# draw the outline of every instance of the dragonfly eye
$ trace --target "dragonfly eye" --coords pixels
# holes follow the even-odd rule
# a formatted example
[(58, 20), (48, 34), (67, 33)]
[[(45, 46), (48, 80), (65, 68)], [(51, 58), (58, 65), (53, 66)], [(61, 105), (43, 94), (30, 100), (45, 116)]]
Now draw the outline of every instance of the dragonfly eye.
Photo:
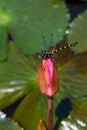
[(41, 53), (39, 56), (40, 59), (46, 59), (47, 58), (47, 54), (44, 52), (45, 53)]
[(42, 59), (43, 55), (41, 54), (40, 53), (39, 58)]

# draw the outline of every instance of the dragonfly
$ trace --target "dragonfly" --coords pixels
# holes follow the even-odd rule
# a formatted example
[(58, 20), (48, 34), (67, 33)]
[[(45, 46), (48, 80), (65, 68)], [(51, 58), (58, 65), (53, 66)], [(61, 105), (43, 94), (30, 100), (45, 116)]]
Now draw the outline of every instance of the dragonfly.
[(70, 44), (64, 45), (64, 46), (57, 49), (53, 48), (48, 49), (50, 50), (46, 50), (40, 53), (42, 54), (39, 55), (40, 59), (43, 59), (52, 58), (53, 55), (58, 52), (63, 50), (64, 49), (68, 48), (69, 46), (70, 48), (76, 46), (78, 42), (75, 42)]

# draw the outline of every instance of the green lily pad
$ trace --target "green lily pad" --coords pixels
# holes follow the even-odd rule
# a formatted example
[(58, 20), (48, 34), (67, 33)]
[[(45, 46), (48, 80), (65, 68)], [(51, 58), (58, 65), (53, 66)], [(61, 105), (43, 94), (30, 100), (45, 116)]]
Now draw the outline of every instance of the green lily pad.
[(68, 42), (71, 43), (75, 41), (76, 42), (78, 42), (78, 45), (77, 45), (71, 49), (75, 50), (74, 51), (79, 53), (83, 52), (87, 52), (87, 30), (86, 32), (87, 28), (87, 23), (86, 25), (87, 17), (87, 11), (85, 11), (85, 12), (81, 14), (70, 24), (70, 28), (68, 36)]
[(58, 130), (86, 130), (87, 128), (87, 122), (85, 122), (82, 118), (81, 120), (80, 115), (77, 114), (72, 112), (68, 117), (69, 118), (64, 119), (66, 120), (61, 121), (61, 124)]
[(22, 102), (17, 109), (17, 110), (14, 115), (13, 119), (17, 120), (20, 124), (22, 124), (25, 129), (28, 130), (30, 129), (35, 130), (37, 127), (40, 119), (43, 119), (46, 123), (47, 121), (47, 97), (42, 95), (37, 87), (35, 90), (35, 86), (33, 89), (26, 97)]
[(79, 54), (72, 60), (72, 64), (75, 64), (76, 68), (76, 69), (78, 72), (79, 73), (84, 76), (86, 77), (87, 75), (87, 53), (82, 53), (84, 54)]
[(60, 130), (64, 129), (64, 130), (68, 129), (66, 130), (86, 130), (87, 128), (87, 108), (86, 110), (87, 106), (87, 97), (83, 97), (78, 99), (73, 100), (73, 110), (67, 118), (61, 121), (61, 123), (59, 129)]
[[(62, 68), (63, 69), (59, 72), (60, 80), (60, 86), (59, 84), (60, 88), (59, 92), (61, 97), (62, 98), (67, 97), (72, 98), (82, 96), (87, 94), (87, 88), (86, 90), (87, 84), (87, 76), (83, 75), (82, 75), (79, 73), (78, 72), (75, 65), (73, 64), (74, 65), (70, 65), (66, 67)], [(82, 67), (84, 68), (84, 64)]]
[[(81, 118), (82, 118), (87, 122), (87, 108), (86, 110), (87, 106), (87, 95), (80, 98), (76, 98), (78, 99), (73, 100), (73, 108), (74, 112), (78, 114), (78, 116), (79, 114)], [(87, 125), (87, 123), (85, 124)]]
[[(55, 1), (57, 0), (51, 1), (53, 0), (34, 0), (36, 1), (30, 0), (26, 0), (21, 2), (20, 0), (15, 0), (11, 1), (11, 0), (9, 2), (6, 0), (1, 0), (0, 5), (0, 26), (7, 28), (5, 33), (8, 32), (12, 35), (12, 37), (17, 45), (18, 45), (25, 54), (34, 54), (44, 49), (44, 43), (42, 37), (45, 36), (49, 39), (50, 39), (50, 35), (53, 33), (55, 39), (53, 45), (54, 45), (60, 41), (63, 37), (65, 35), (65, 31), (67, 27), (68, 23), (69, 17), (67, 14), (67, 12), (68, 12), (64, 2), (59, 0)], [(1, 43), (4, 44), (3, 41), (4, 38), (5, 41), (6, 39), (3, 33), (3, 39), (2, 38)], [(50, 40), (47, 40), (47, 46), (50, 46)], [(0, 36), (2, 36), (2, 32), (0, 32)], [(0, 43), (0, 47), (1, 49), (1, 45)], [(2, 58), (1, 54), (0, 57)]]
[(0, 109), (2, 109), (9, 105), (13, 103), (27, 93), (33, 89), (34, 88), (32, 87), (37, 85), (37, 66), (38, 66), (36, 62), (38, 61), (36, 60), (35, 62), (34, 57), (26, 58), (15, 45), (16, 44), (10, 43), (9, 45), (9, 49), (8, 60), (4, 62), (1, 62), (0, 65)]
[[(31, 129), (34, 130), (36, 129), (40, 119), (42, 119), (47, 122), (47, 100), (46, 96), (42, 95), (40, 92), (38, 85), (38, 71), (39, 63), (40, 61), (36, 58), (32, 56), (27, 57), (23, 54), (21, 53), (19, 48), (13, 43), (9, 43), (8, 49), (9, 51), (8, 56), (8, 60), (0, 63), (0, 109), (6, 108), (8, 106), (16, 101), (21, 97), (25, 95), (25, 97), (16, 110), (14, 114), (13, 119), (14, 119), (22, 125), (27, 130)], [(58, 68), (60, 79), (59, 91), (54, 98), (54, 124), (56, 123), (57, 119), (56, 120), (55, 110), (62, 99), (66, 98), (66, 97), (70, 99), (77, 98), (83, 96), (87, 94), (87, 88), (86, 90), (87, 82), (87, 76), (83, 75), (78, 72), (76, 68), (76, 64), (75, 64), (77, 60), (75, 58), (75, 62), (72, 58), (73, 62), (72, 63), (70, 58), (70, 63), (66, 66), (63, 67), (59, 66)], [(84, 64), (82, 66), (84, 69)]]
[(0, 130), (22, 130), (24, 129), (20, 127), (17, 122), (14, 121), (9, 118), (6, 118), (6, 115), (4, 113), (0, 112)]
[(0, 25), (0, 58), (1, 62), (2, 60), (7, 58), (7, 47), (6, 49), (7, 45), (6, 46), (7, 43), (7, 37), (6, 28), (5, 27), (1, 27)]

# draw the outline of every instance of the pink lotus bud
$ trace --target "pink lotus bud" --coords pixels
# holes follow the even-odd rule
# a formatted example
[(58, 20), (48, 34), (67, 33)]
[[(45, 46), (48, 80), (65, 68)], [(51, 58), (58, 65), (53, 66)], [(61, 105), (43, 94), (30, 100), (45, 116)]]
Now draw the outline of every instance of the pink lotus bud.
[(55, 95), (55, 94), (58, 90), (59, 83), (59, 79), (57, 69), (55, 65), (54, 60), (51, 58), (46, 58), (48, 59), (43, 59), (39, 68), (38, 73), (38, 80), (41, 93), (42, 93), (48, 96), (52, 96)]

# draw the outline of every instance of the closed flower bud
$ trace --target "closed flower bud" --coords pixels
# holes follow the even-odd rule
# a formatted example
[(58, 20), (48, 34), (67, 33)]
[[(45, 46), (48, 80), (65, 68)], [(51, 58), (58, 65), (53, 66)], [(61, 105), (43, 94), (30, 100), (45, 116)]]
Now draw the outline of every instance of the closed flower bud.
[(59, 78), (56, 66), (55, 65), (54, 60), (51, 58), (46, 58), (48, 59), (43, 59), (39, 67), (38, 72), (38, 80), (41, 93), (42, 93), (48, 96), (54, 96), (55, 94), (58, 90), (59, 82)]
[(39, 122), (37, 129), (38, 130), (47, 130), (47, 127), (45, 122), (41, 119)]

